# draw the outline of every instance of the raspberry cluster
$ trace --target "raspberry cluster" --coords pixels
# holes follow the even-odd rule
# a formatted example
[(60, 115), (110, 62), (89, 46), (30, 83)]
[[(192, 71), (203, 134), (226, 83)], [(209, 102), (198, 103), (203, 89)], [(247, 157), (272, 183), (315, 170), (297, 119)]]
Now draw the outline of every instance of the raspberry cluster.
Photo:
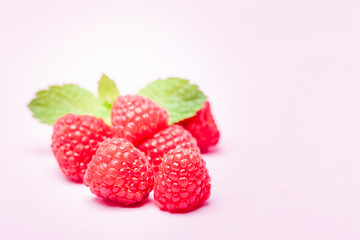
[(147, 197), (153, 186), (153, 174), (150, 167), (149, 167), (147, 159), (143, 152), (134, 147), (129, 141), (121, 138), (108, 138), (100, 144), (99, 148), (92, 161), (89, 163), (84, 180), (85, 185), (90, 187), (91, 192), (98, 196), (118, 202), (127, 205), (142, 201), (143, 199)]
[(83, 115), (81, 116), (72, 114), (68, 114), (59, 118), (54, 125), (53, 130), (52, 141), (51, 148), (63, 173), (75, 181), (82, 181), (84, 175), (87, 168), (87, 165), (91, 160), (101, 142), (105, 139), (112, 136), (111, 128), (105, 124), (103, 120), (92, 116)]
[(175, 124), (171, 126), (155, 134), (155, 135), (141, 143), (138, 148), (145, 153), (150, 157), (150, 162), (154, 172), (158, 172), (159, 166), (162, 162), (163, 155), (168, 152), (172, 149), (177, 148), (192, 149), (196, 151), (200, 152), (199, 148), (198, 148), (196, 139), (185, 129), (179, 125)]
[(115, 136), (127, 139), (128, 140), (135, 144), (153, 135), (159, 131), (167, 127), (169, 118), (168, 114), (165, 109), (162, 108), (154, 102), (149, 99), (135, 95), (125, 95), (127, 96), (118, 97), (114, 103), (111, 110), (111, 116), (112, 126), (114, 130)]
[(205, 162), (198, 152), (187, 149), (180, 149), (171, 150), (163, 157), (163, 161), (160, 167), (158, 174), (156, 174), (155, 179), (154, 197), (161, 209), (173, 212), (186, 212), (197, 208), (205, 201), (209, 198), (211, 185), (210, 182), (210, 177)]
[(83, 181), (93, 194), (99, 197), (120, 203), (124, 205), (129, 205), (141, 202), (154, 190), (154, 198), (160, 209), (172, 212), (185, 212), (193, 210), (199, 207), (209, 198), (211, 189), (210, 178), (205, 162), (200, 153), (217, 143), (219, 139), (219, 132), (213, 119), (208, 101), (194, 117), (169, 126), (169, 116), (167, 111), (156, 103), (149, 99), (138, 95), (119, 96), (114, 102), (111, 109), (111, 126), (109, 126), (100, 118), (84, 115), (67, 114), (59, 118), (54, 125), (52, 140), (52, 149), (55, 156), (63, 173), (75, 181)]

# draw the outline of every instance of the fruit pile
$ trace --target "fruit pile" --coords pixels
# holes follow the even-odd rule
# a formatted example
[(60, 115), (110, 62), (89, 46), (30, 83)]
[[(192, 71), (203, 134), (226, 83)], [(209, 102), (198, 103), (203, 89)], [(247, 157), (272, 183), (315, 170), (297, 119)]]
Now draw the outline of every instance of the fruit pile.
[(47, 90), (40, 91), (28, 106), (33, 113), (34, 117), (40, 119), (41, 123), (53, 124), (53, 131), (51, 148), (62, 172), (73, 181), (84, 183), (96, 196), (126, 205), (136, 204), (143, 201), (154, 189), (154, 199), (162, 210), (173, 212), (187, 212), (198, 208), (209, 198), (211, 189), (210, 178), (205, 161), (200, 154), (218, 143), (220, 135), (210, 109), (210, 105), (205, 96), (196, 85), (190, 84), (188, 80), (173, 78), (154, 81), (139, 91), (138, 95), (127, 95), (121, 96), (114, 82), (105, 75), (99, 80), (98, 90), (99, 97), (95, 97), (92, 93), (76, 85), (70, 84), (59, 86), (52, 86)]

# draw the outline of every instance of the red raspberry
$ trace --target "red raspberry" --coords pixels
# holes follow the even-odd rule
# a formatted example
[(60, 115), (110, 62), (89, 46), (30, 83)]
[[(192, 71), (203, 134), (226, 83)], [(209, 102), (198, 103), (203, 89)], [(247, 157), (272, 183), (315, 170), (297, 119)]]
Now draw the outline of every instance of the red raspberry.
[(153, 168), (153, 171), (156, 172), (158, 171), (158, 165), (161, 165), (163, 155), (168, 152), (168, 151), (177, 147), (186, 148), (192, 148), (196, 151), (200, 152), (199, 148), (197, 147), (197, 143), (195, 138), (186, 130), (182, 126), (175, 124), (159, 132), (152, 137), (146, 140), (136, 147), (142, 151), (150, 157), (150, 162)]
[(82, 115), (66, 114), (58, 119), (55, 123), (53, 127), (52, 143), (51, 146), (53, 152), (63, 173), (75, 181), (82, 182), (87, 166), (100, 143), (106, 138), (112, 135), (110, 127), (105, 124), (103, 120), (92, 116)]
[(214, 146), (219, 142), (220, 134), (214, 119), (211, 112), (210, 103), (206, 100), (204, 108), (198, 111), (196, 115), (179, 123), (186, 129), (196, 138), (198, 145), (202, 152), (206, 152), (210, 146)]
[(97, 196), (127, 205), (140, 202), (147, 197), (153, 186), (153, 175), (150, 167), (144, 154), (136, 148), (127, 139), (115, 138), (111, 139), (107, 139), (101, 143), (97, 151), (89, 165), (84, 178), (85, 185), (90, 187), (91, 192)]
[(205, 162), (199, 153), (190, 149), (173, 149), (164, 155), (163, 162), (160, 164), (159, 169), (155, 176), (154, 191), (154, 197), (161, 209), (173, 212), (183, 212), (190, 211), (199, 207), (209, 198), (211, 185), (210, 182), (210, 177)]
[(146, 138), (150, 137), (157, 132), (167, 127), (169, 118), (167, 111), (151, 100), (137, 95), (127, 95), (118, 97), (114, 103), (111, 110), (111, 118), (115, 136), (126, 139), (136, 145)]

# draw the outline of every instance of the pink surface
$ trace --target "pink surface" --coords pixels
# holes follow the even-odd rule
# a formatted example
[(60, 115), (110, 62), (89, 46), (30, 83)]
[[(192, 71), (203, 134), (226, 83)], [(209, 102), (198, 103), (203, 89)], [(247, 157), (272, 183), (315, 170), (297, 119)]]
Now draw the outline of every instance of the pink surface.
[[(1, 152), (0, 185), (1, 193), (0, 216), (0, 239), (144, 239), (266, 239), (359, 239), (360, 193), (360, 94), (360, 3), (356, 1), (219, 1), (144, 2), (134, 1), (57, 1), (35, 1), (1, 1), (0, 6), (0, 60)], [(221, 142), (215, 152), (204, 155), (212, 178), (212, 195), (205, 207), (187, 214), (170, 214), (159, 210), (154, 204), (152, 195), (143, 206), (136, 208), (125, 208), (107, 204), (93, 196), (85, 186), (67, 181), (60, 172), (50, 150), (51, 128), (32, 119), (26, 105), (38, 90), (52, 84), (77, 83), (94, 91), (103, 71), (116, 80), (122, 94), (134, 93), (150, 81), (160, 77), (175, 76), (187, 78), (198, 84), (209, 97), (222, 134)]]

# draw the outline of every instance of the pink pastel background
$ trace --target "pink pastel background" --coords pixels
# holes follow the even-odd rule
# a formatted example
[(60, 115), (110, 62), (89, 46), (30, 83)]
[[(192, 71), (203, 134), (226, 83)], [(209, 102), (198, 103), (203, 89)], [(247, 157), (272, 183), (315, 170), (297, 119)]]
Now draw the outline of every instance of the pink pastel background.
[[(253, 1), (49, 1), (0, 1), (0, 104), (1, 108), (0, 185), (0, 239), (244, 239), (249, 240), (360, 239), (360, 1)], [(76, 83), (95, 92), (97, 82), (103, 72), (118, 83), (121, 94), (132, 94), (152, 80), (173, 76), (187, 78), (200, 85), (211, 101), (214, 114), (221, 130), (221, 142), (213, 153), (204, 155), (212, 178), (212, 196), (204, 207), (187, 214), (171, 214), (161, 211), (155, 206), (152, 195), (141, 208), (127, 208), (107, 204), (93, 196), (83, 185), (71, 183), (62, 176), (50, 149), (51, 127), (43, 125), (33, 118), (26, 106), (37, 91), (53, 84)]]

